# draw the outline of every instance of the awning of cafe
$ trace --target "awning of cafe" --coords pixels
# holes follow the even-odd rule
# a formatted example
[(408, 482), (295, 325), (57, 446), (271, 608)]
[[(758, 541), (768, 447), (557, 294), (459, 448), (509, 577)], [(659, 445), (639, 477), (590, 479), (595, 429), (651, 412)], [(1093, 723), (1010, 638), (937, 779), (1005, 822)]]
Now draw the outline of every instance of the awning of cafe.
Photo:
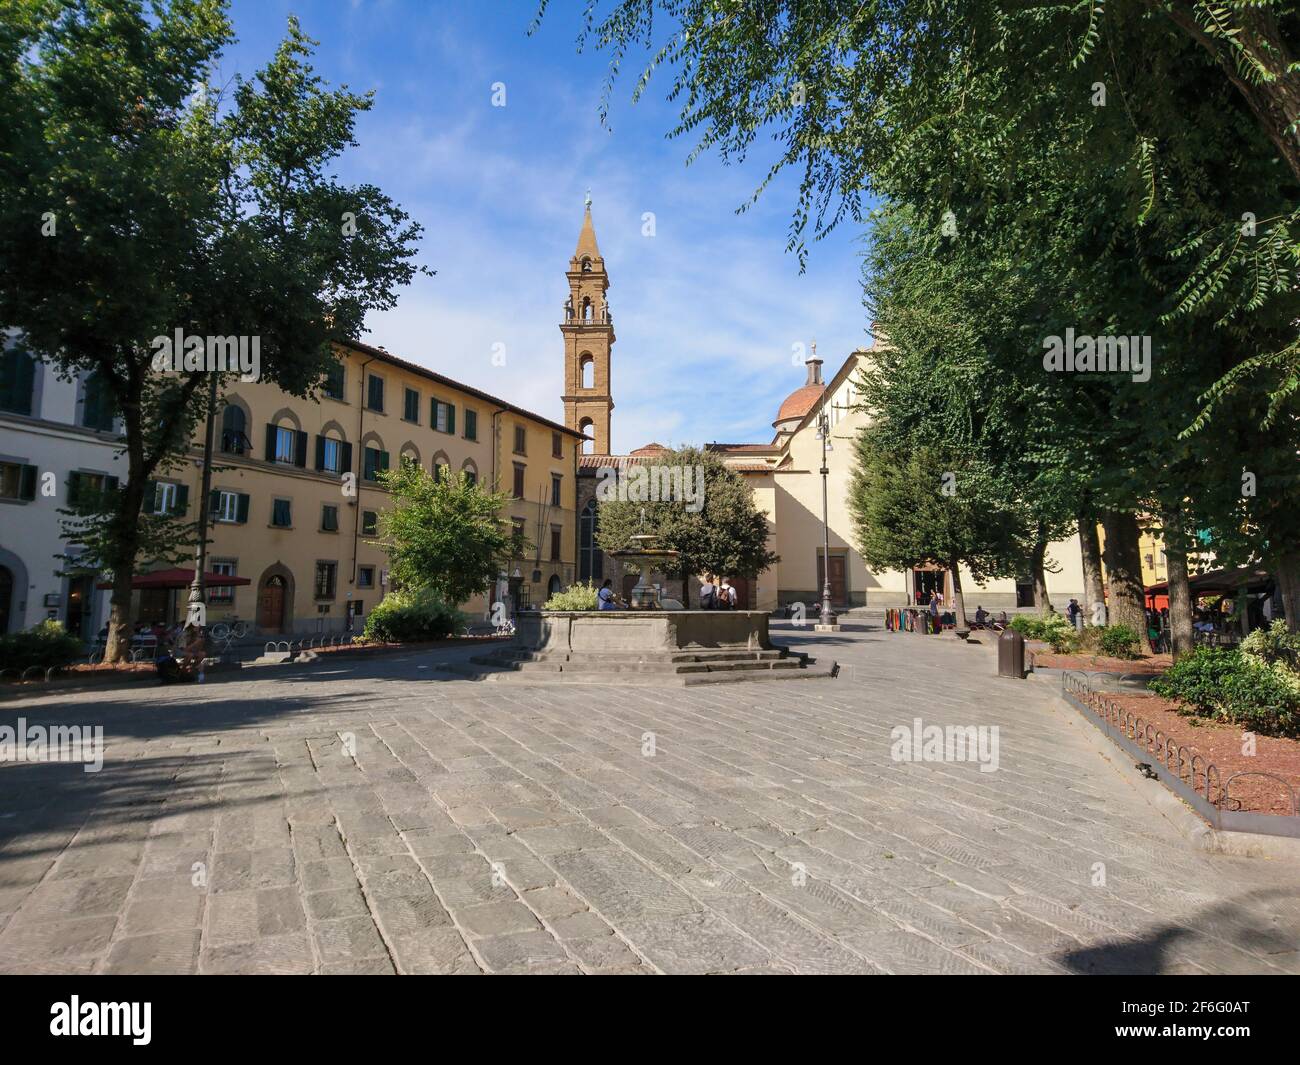
[[(194, 569), (173, 568), (138, 574), (132, 578), (131, 587), (136, 590), (189, 588), (194, 578)], [(244, 577), (208, 572), (204, 574), (205, 588), (220, 587), (243, 586), (251, 584), (251, 579)], [(98, 589), (112, 589), (112, 581), (102, 581), (97, 584)]]
[[(1247, 567), (1236, 569), (1220, 569), (1190, 577), (1188, 583), (1192, 600), (1213, 595), (1234, 596), (1243, 588), (1248, 594), (1272, 591), (1274, 580), (1268, 569)], [(1168, 580), (1146, 586), (1145, 591), (1148, 598), (1168, 596)]]

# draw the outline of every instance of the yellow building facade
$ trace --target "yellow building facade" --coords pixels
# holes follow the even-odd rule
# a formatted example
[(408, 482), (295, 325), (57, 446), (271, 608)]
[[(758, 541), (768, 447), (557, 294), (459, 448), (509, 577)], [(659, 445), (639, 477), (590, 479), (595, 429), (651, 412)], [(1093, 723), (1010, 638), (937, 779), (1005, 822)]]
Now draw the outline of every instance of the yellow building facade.
[[(573, 582), (576, 546), (575, 493), (580, 434), (501, 399), (362, 343), (338, 346), (338, 366), (321, 395), (313, 399), (294, 398), (271, 384), (233, 382), (226, 392), (216, 428), (211, 497), (209, 571), (248, 579), (249, 585), (209, 590), (208, 622), (236, 618), (255, 624), (259, 634), (361, 631), (366, 613), (389, 591), (387, 556), (378, 541), (379, 517), (391, 502), (377, 475), (407, 460), (435, 473), (461, 473), (510, 497), (501, 515), (521, 530), (531, 547), (507, 565), (495, 586), (461, 606), (472, 619), (484, 619), (497, 599), (514, 609)], [(149, 506), (167, 510), (196, 500), (201, 480), (202, 441), (195, 441), (189, 461), (172, 476), (159, 476)], [(174, 615), (175, 601), (163, 602), (162, 594), (143, 592), (141, 617)]]

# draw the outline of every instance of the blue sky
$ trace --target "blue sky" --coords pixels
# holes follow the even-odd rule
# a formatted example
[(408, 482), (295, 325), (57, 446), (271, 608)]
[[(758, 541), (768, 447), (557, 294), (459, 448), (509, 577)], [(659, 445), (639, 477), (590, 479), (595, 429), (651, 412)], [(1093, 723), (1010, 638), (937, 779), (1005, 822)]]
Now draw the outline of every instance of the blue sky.
[[(610, 301), (619, 337), (613, 351), (613, 449), (622, 452), (646, 443), (767, 442), (779, 401), (804, 381), (794, 345), (815, 340), (829, 371), (853, 348), (868, 342), (866, 314), (861, 304), (859, 233), (849, 228), (814, 246), (806, 273), (784, 249), (796, 191), (793, 173), (778, 181), (744, 216), (735, 213), (760, 181), (775, 150), (764, 141), (745, 165), (724, 167), (712, 156), (685, 166), (691, 143), (664, 138), (676, 118), (663, 77), (636, 105), (630, 100), (634, 62), (616, 88), (610, 133), (599, 123), (598, 108), (607, 59), (601, 52), (577, 53), (581, 5), (575, 0), (554, 0), (538, 33), (527, 36), (534, 0), (232, 0), (231, 13), (238, 41), (225, 55), (215, 81), (253, 73), (273, 51), (291, 13), (320, 44), (314, 66), (329, 83), (376, 91), (375, 108), (358, 123), (359, 146), (338, 162), (338, 174), (348, 182), (375, 182), (426, 227), (420, 260), (438, 272), (403, 291), (396, 309), (370, 319), (367, 342), (561, 421), (562, 341), (558, 326), (567, 289), (564, 274), (581, 226), (584, 193), (590, 187), (597, 235), (611, 280)], [(491, 106), (494, 82), (505, 83), (506, 107)], [(642, 236), (643, 213), (655, 213), (655, 236)], [(505, 365), (492, 364), (495, 344), (505, 344)]]

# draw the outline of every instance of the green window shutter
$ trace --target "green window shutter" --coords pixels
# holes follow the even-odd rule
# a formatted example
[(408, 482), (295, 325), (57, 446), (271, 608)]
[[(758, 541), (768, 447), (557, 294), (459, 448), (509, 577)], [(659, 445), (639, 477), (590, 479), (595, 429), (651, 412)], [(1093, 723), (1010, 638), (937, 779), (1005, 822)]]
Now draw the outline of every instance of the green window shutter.
[(80, 472), (76, 471), (70, 471), (67, 482), (68, 492), (68, 499), (70, 506), (75, 507), (80, 504), (82, 496), (82, 476)]
[(146, 481), (144, 497), (144, 505), (148, 513), (156, 513), (158, 500), (158, 482), (151, 480)]
[(209, 495), (209, 515), (211, 520), (219, 513), (220, 507), (220, 498), (221, 494), (219, 490), (213, 489)]
[(464, 434), (466, 439), (473, 440), (477, 440), (477, 415), (475, 411), (467, 409), (464, 413)]
[(447, 404), (447, 432), (454, 435), (456, 428), (456, 407), (452, 404)]
[(250, 498), (248, 494), (241, 492), (238, 496), (237, 519), (239, 523), (247, 523), (249, 516), (249, 504)]
[(35, 499), (36, 487), (38, 472), (37, 467), (32, 465), (21, 465), (19, 496), (20, 500), (31, 501)]
[(389, 467), (389, 453), (385, 451), (379, 451), (379, 457), (380, 467), (381, 471), (388, 471)]
[(0, 355), (0, 409), (23, 415), (31, 415), (36, 361), (21, 348), (13, 348)]
[(178, 485), (177, 492), (176, 515), (181, 516), (186, 515), (188, 508), (188, 502), (189, 488), (185, 485)]
[(325, 468), (325, 437), (321, 435), (316, 435), (315, 462), (315, 469), (322, 472)]
[(114, 494), (118, 491), (120, 482), (118, 477), (114, 476), (107, 476), (105, 479), (105, 493), (109, 495)]
[(265, 440), (265, 459), (269, 462), (274, 461), (276, 456), (276, 426), (271, 424), (266, 425)]
[(306, 467), (307, 460), (308, 434), (304, 431), (295, 431), (295, 465), (302, 468)]
[(345, 473), (354, 472), (352, 464), (353, 458), (353, 448), (351, 443), (341, 443), (341, 449), (340, 472)]

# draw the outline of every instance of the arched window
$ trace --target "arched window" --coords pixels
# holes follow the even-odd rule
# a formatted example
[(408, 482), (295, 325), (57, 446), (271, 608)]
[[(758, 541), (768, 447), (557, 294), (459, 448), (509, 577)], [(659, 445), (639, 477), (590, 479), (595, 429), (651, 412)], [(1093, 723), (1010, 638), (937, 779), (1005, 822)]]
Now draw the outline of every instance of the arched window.
[(581, 262), (581, 268), (582, 272), (592, 272), (592, 260), (588, 257), (584, 257)]
[(594, 541), (598, 524), (597, 505), (593, 499), (588, 501), (581, 514), (579, 532), (579, 578), (584, 581), (591, 580), (598, 582), (603, 580), (603, 554)]
[(593, 320), (593, 306), (589, 297), (583, 299), (582, 314), (582, 319), (589, 322)]
[(585, 353), (581, 356), (580, 363), (580, 387), (586, 389), (590, 389), (594, 387), (594, 357), (589, 353)]
[(592, 454), (594, 446), (594, 424), (591, 418), (583, 418), (580, 422), (578, 428), (583, 437), (582, 454)]
[(548, 597), (559, 593), (562, 589), (562, 583), (558, 575), (552, 575), (548, 583)]
[(246, 433), (247, 425), (245, 411), (238, 405), (228, 405), (223, 409), (220, 450), (225, 453), (241, 455), (246, 454), (252, 449)]

